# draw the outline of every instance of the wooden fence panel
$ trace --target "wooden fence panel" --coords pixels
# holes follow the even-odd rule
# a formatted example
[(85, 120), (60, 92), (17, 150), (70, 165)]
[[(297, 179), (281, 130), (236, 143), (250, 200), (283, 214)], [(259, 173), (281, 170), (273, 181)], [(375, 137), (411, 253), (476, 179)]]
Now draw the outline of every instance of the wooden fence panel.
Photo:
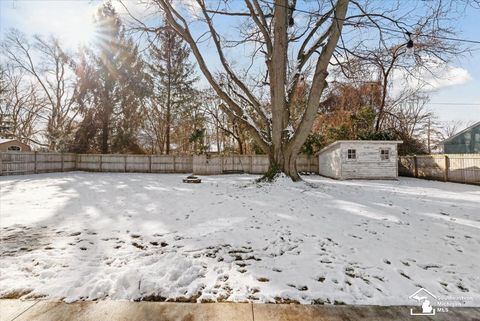
[(149, 160), (148, 156), (144, 155), (127, 155), (126, 157), (125, 155), (126, 167), (126, 171), (129, 172), (149, 172)]
[(77, 154), (77, 164), (76, 169), (80, 170), (93, 171), (101, 171), (101, 159), (102, 155), (96, 154)]
[(175, 169), (174, 162), (174, 158), (173, 156), (161, 155), (154, 155), (152, 156), (151, 157), (151, 170), (152, 172), (165, 173), (173, 173)]
[(252, 155), (252, 161), (251, 174), (263, 174), (267, 172), (269, 167), (269, 160), (267, 156), (265, 155)]
[(439, 155), (399, 156), (399, 176), (409, 176), (428, 179), (456, 182), (475, 184), (480, 184), (480, 154), (443, 154)]
[(305, 172), (312, 173), (310, 172), (318, 173), (319, 169), (319, 164), (318, 157), (312, 156), (311, 157), (304, 155), (300, 155), (297, 159), (296, 163), (297, 171), (300, 172)]
[(174, 166), (175, 164), (174, 172), (177, 173), (192, 173), (193, 171), (193, 160), (194, 156), (187, 155), (184, 155), (180, 156), (175, 156), (174, 159)]
[(398, 157), (398, 172), (400, 176), (404, 176), (413, 177), (415, 176), (415, 158), (413, 157), (408, 156)]
[(475, 157), (470, 156), (470, 157), (465, 156), (453, 155), (448, 156), (449, 165), (448, 172), (448, 177), (449, 181), (458, 182), (469, 183), (473, 183), (480, 184), (480, 154)]
[[(193, 173), (200, 175), (210, 175), (234, 172), (241, 172), (253, 174), (262, 174), (266, 173), (269, 167), (269, 160), (267, 155), (247, 155), (211, 156), (202, 155), (194, 157)], [(313, 156), (311, 157), (301, 155), (297, 159), (297, 170), (300, 172), (313, 172), (318, 173), (318, 158)]]
[(200, 175), (208, 175), (221, 174), (223, 171), (223, 158), (219, 156), (198, 155), (194, 157), (193, 162), (193, 173)]
[(40, 153), (37, 153), (36, 162), (36, 172), (39, 173), (57, 172), (62, 171), (62, 154), (52, 153), (46, 153), (42, 152), (42, 153), (38, 152)]
[(423, 178), (440, 180), (444, 179), (445, 166), (444, 165), (444, 157), (441, 155), (430, 155), (426, 156), (422, 155), (423, 156), (417, 156), (417, 175), (419, 178)]
[(2, 168), (0, 170), (0, 175), (11, 175), (26, 174), (35, 173), (35, 165), (34, 161), (36, 156), (35, 152), (13, 152), (9, 153), (0, 153), (1, 164)]
[(104, 155), (100, 155), (100, 159), (101, 163), (100, 171), (105, 172), (126, 172), (125, 156), (124, 155), (114, 154), (102, 154)]
[[(192, 173), (203, 175), (219, 174), (235, 172), (241, 172), (255, 174), (263, 174), (269, 169), (269, 158), (265, 155), (228, 155), (224, 156), (216, 155), (212, 156), (202, 155), (197, 156), (181, 155), (132, 155), (110, 154), (87, 154), (20, 152), (1, 152), (0, 157), (0, 175), (8, 175), (38, 173), (70, 171), (75, 170), (110, 172), (141, 172), (164, 173)], [(318, 157), (312, 157), (300, 156), (297, 161), (297, 167), (300, 172), (318, 172)]]
[(71, 171), (76, 169), (76, 154), (70, 153), (65, 153), (67, 154), (63, 154), (63, 167), (64, 171)]

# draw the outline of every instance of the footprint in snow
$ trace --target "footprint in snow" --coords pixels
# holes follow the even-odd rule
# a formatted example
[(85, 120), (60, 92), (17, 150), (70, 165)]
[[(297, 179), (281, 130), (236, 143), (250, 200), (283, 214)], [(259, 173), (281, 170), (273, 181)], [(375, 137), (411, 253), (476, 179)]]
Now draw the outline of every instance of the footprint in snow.
[(457, 284), (457, 288), (461, 290), (463, 292), (469, 292), (469, 289), (464, 286), (463, 284), (459, 283)]
[(437, 269), (442, 268), (442, 266), (437, 264), (424, 264), (426, 265), (419, 264), (418, 266), (423, 269), (425, 270), (432, 269)]
[(316, 281), (322, 283), (326, 280), (326, 277), (322, 276), (319, 276), (315, 278)]
[(406, 278), (410, 280), (411, 280), (411, 277), (406, 274), (406, 273), (401, 270), (399, 270), (399, 274), (405, 278)]
[(287, 284), (287, 286), (297, 289), (299, 291), (307, 291), (308, 289), (309, 288), (305, 285), (301, 285)]

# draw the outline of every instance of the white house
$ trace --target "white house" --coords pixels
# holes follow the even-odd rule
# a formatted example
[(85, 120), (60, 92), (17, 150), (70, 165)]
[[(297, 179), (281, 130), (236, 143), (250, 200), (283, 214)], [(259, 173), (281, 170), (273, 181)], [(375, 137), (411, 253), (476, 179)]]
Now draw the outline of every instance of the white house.
[(345, 140), (343, 141), (337, 141), (322, 149), (319, 153), (319, 174), (325, 176), (337, 179), (396, 179), (398, 176), (397, 145), (403, 141), (389, 141)]

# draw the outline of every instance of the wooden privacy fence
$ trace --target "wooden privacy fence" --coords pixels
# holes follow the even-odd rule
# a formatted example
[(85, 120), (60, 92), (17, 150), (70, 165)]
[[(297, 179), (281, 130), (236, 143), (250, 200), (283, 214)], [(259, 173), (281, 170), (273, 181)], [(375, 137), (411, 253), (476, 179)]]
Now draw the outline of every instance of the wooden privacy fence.
[(480, 154), (441, 154), (437, 155), (399, 156), (399, 176), (406, 176), (429, 179), (456, 182), (475, 184), (480, 184)]
[(54, 153), (32, 152), (2, 152), (0, 155), (0, 175), (9, 175), (22, 174), (35, 173), (58, 172), (75, 170), (76, 166), (76, 154), (67, 153)]
[(148, 155), (129, 155), (107, 154), (78, 154), (77, 157), (76, 170), (107, 172), (141, 172), (164, 173), (188, 173), (193, 171), (193, 156)]
[[(241, 155), (219, 156), (214, 156), (200, 155), (193, 158), (193, 173), (203, 175), (219, 174), (239, 172), (243, 172), (253, 174), (263, 174), (268, 170), (269, 164), (269, 158), (265, 155)], [(297, 159), (296, 164), (298, 172), (313, 172), (318, 173), (318, 157), (300, 155)]]
[[(10, 175), (29, 174), (78, 170), (100, 172), (140, 172), (163, 173), (192, 173), (204, 175), (245, 172), (243, 173), (262, 174), (266, 172), (269, 166), (269, 161), (267, 155), (237, 155), (221, 156), (217, 155), (211, 156), (204, 155), (194, 156), (186, 155), (182, 156), (162, 155), (131, 155), (109, 154), (83, 154), (61, 153), (29, 152), (0, 152), (0, 175)], [(301, 172), (318, 172), (318, 157), (299, 156), (297, 160), (297, 169)]]

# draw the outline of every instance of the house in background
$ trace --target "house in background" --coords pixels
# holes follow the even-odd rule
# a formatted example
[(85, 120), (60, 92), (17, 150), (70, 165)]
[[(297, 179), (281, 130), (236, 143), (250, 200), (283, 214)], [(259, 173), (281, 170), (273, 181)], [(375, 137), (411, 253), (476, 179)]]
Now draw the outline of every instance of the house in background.
[(403, 141), (396, 141), (347, 140), (343, 141), (338, 141), (326, 147), (319, 152), (319, 174), (325, 176), (337, 179), (397, 179), (398, 175), (397, 145)]
[(456, 134), (448, 138), (441, 143), (443, 146), (443, 150), (445, 154), (461, 154), (480, 153), (480, 121), (471, 126)]
[(0, 152), (11, 151), (31, 151), (31, 150), (30, 146), (15, 139), (8, 139), (0, 138)]

